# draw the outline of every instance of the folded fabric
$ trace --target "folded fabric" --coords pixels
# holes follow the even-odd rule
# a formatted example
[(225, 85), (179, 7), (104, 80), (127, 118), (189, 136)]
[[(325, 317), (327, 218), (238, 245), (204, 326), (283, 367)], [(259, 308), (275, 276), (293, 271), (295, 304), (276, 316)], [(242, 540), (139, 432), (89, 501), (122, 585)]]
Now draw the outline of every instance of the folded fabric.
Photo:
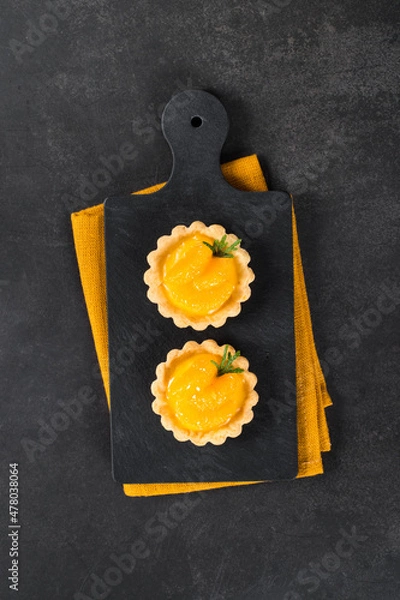
[[(298, 448), (298, 478), (320, 474), (323, 472), (322, 453), (330, 450), (330, 441), (325, 412), (325, 408), (332, 404), (327, 389), (314, 342), (310, 312), (305, 283), (297, 232), (295, 215), (293, 210), (294, 319), (296, 356), (297, 418)], [(104, 227), (104, 206), (100, 204), (71, 215), (74, 241), (80, 276), (95, 346), (108, 403), (110, 404), (105, 266)], [(221, 165), (222, 171), (227, 181), (233, 186), (245, 191), (267, 191), (267, 186), (257, 156), (252, 155)], [(127, 496), (147, 496), (197, 491), (231, 486), (255, 484), (264, 482), (247, 481), (243, 482), (230, 482), (137, 484), (127, 483), (122, 486)], [(135, 193), (150, 194), (161, 188), (165, 182)]]

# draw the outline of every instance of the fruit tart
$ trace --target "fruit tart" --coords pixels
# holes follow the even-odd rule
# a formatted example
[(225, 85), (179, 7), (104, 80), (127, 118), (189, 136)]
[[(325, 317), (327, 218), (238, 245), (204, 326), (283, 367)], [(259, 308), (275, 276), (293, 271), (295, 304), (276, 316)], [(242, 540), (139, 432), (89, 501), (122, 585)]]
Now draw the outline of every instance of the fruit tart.
[(157, 305), (159, 312), (165, 317), (172, 318), (176, 326), (182, 328), (190, 326), (196, 330), (203, 330), (208, 326), (221, 327), (228, 317), (235, 317), (241, 310), (241, 304), (249, 298), (251, 293), (250, 284), (255, 278), (253, 271), (248, 265), (250, 257), (247, 251), (240, 247), (241, 240), (233, 234), (227, 234), (224, 228), (217, 224), (206, 226), (203, 222), (195, 221), (188, 227), (181, 225), (176, 226), (169, 235), (158, 238), (157, 247), (146, 257), (150, 267), (144, 274), (144, 280), (148, 287), (147, 297)]
[(241, 434), (243, 425), (249, 423), (254, 417), (252, 408), (258, 403), (258, 395), (254, 388), (257, 382), (256, 374), (249, 372), (249, 362), (229, 345), (220, 346), (213, 340), (207, 340), (199, 344), (194, 341), (187, 342), (182, 348), (169, 351), (165, 362), (158, 364), (156, 371), (156, 379), (150, 387), (155, 399), (152, 404), (152, 410), (161, 417), (161, 423), (165, 430), (171, 431), (177, 441), (190, 441), (197, 446), (202, 446), (209, 442), (215, 445), (222, 445), (228, 437), (235, 438)]

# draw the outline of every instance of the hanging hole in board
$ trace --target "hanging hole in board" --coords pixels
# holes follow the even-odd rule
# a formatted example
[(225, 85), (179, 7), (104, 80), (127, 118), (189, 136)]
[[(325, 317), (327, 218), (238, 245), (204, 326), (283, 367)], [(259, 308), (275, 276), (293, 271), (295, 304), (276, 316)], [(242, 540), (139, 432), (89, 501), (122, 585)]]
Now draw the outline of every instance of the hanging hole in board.
[(193, 116), (191, 120), (191, 125), (195, 128), (196, 128), (200, 127), (203, 123), (203, 119), (199, 116)]

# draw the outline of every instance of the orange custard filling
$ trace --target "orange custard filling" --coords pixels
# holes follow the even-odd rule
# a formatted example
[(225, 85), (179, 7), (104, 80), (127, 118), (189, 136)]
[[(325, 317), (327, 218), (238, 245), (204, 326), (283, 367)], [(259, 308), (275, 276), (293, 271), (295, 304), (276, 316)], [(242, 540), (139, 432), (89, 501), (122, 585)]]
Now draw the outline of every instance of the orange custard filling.
[(196, 232), (179, 241), (177, 245), (167, 254), (164, 261), (162, 273), (162, 280), (165, 291), (170, 302), (185, 313), (194, 316), (203, 316), (210, 315), (219, 310), (231, 297), (238, 283), (238, 276), (235, 258), (223, 258), (214, 256), (212, 250), (202, 242), (214, 243), (212, 238)]
[(166, 392), (166, 401), (179, 425), (185, 429), (195, 432), (207, 432), (227, 424), (240, 410), (246, 398), (246, 384), (242, 373), (228, 373), (218, 376), (218, 371), (212, 360), (219, 362), (221, 357), (212, 353), (204, 352), (187, 357), (183, 357), (177, 361), (169, 375), (169, 380)]

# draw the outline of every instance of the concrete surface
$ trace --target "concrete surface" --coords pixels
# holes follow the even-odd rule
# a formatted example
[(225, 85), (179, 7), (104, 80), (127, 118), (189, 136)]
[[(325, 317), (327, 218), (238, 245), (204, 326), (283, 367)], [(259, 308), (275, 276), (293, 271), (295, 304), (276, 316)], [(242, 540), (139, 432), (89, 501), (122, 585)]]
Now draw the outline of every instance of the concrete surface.
[[(2, 502), (2, 597), (35, 600), (106, 598), (121, 600), (281, 600), (315, 598), (319, 600), (394, 600), (400, 597), (399, 468), (400, 307), (398, 166), (399, 86), (398, 7), (393, 0), (272, 0), (247, 3), (236, 0), (107, 2), (103, 0), (30, 1), (4, 2), (0, 15), (1, 45), (1, 274)], [(272, 189), (286, 189), (294, 193), (316, 341), (335, 406), (328, 411), (333, 449), (325, 458), (325, 475), (311, 479), (210, 492), (191, 497), (126, 498), (110, 476), (108, 415), (74, 255), (69, 212), (99, 203), (109, 194), (125, 193), (167, 179), (172, 159), (160, 131), (159, 111), (174, 92), (187, 88), (202, 88), (215, 93), (223, 101), (231, 118), (231, 129), (222, 160), (258, 153)], [(6, 485), (9, 462), (19, 462), (20, 506), (20, 595), (8, 589), (5, 572), (10, 567)], [(119, 155), (128, 141), (138, 152), (107, 177), (99, 173), (111, 155)], [(73, 399), (79, 415), (68, 420), (55, 416)], [(54, 437), (47, 427), (52, 420), (60, 427)]]

